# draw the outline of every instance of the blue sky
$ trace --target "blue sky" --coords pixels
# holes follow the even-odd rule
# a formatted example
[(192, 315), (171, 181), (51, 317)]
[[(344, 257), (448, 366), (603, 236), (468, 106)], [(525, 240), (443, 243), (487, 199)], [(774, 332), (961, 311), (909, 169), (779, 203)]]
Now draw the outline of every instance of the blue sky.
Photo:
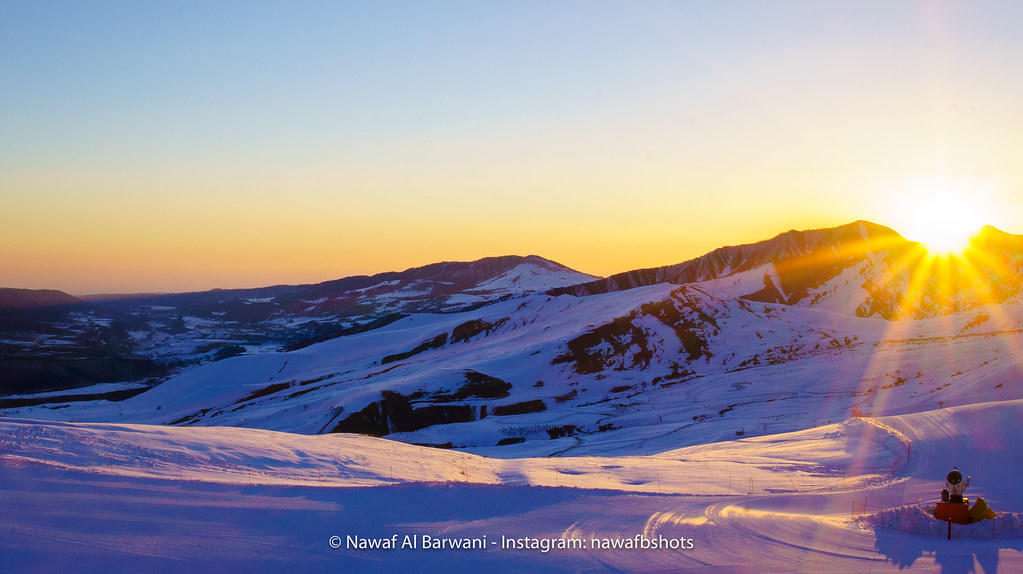
[[(886, 199), (893, 193), (926, 194), (915, 182), (936, 178), (979, 193), (1000, 206), (995, 223), (1016, 231), (1023, 228), (1015, 199), (1020, 181), (1023, 84), (1023, 3), (878, 2), (3, 2), (0, 10), (0, 197), (10, 218), (0, 251), (0, 283), (86, 290), (119, 286), (92, 279), (103, 252), (126, 288), (168, 289), (317, 279), (510, 252), (536, 252), (596, 274), (678, 261), (723, 244), (757, 240), (791, 227), (827, 226), (862, 218), (903, 226)], [(45, 223), (53, 232), (41, 242), (38, 231)]]

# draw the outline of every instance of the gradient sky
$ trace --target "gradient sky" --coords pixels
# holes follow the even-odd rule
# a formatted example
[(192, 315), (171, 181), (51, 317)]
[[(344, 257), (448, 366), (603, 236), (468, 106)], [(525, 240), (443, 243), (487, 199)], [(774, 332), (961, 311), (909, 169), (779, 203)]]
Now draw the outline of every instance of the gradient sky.
[(1009, 232), (1023, 233), (1023, 2), (364, 2), (0, 2), (0, 286), (62, 289), (73, 293), (167, 291), (304, 282), (503, 254), (539, 254), (594, 275), (675, 263), (724, 245), (761, 240), (791, 228), (827, 227), (865, 218), (904, 230), (913, 225), (914, 207), (937, 187), (972, 197), (985, 220)]

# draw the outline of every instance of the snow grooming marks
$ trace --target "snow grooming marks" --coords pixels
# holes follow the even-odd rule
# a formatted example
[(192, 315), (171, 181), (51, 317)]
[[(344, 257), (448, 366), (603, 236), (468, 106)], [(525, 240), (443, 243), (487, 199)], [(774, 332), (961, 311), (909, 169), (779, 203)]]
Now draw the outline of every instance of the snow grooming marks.
[(856, 421), (866, 424), (886, 433), (887, 437), (877, 440), (896, 457), (891, 463), (892, 474), (897, 474), (900, 468), (909, 463), (910, 459), (912, 443), (911, 439), (903, 433), (871, 417), (857, 417), (849, 420)]

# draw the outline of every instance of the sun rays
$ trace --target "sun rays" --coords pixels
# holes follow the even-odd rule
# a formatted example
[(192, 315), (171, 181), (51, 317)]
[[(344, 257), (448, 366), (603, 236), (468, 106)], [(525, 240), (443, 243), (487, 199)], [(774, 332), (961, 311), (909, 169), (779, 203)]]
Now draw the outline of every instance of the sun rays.
[(891, 203), (885, 207), (891, 210), (891, 221), (908, 239), (919, 242), (931, 255), (946, 255), (961, 254), (969, 245), (971, 238), (978, 233), (985, 224), (997, 221), (990, 195), (990, 185), (983, 182), (951, 179), (946, 177), (934, 177), (925, 179), (903, 181), (891, 189), (889, 197)]
[[(999, 248), (1002, 233), (992, 228), (985, 228), (968, 237), (963, 248), (940, 253), (928, 245), (913, 243), (891, 249), (874, 264), (886, 266), (883, 272), (875, 274), (876, 292), (896, 295), (885, 330), (863, 367), (855, 393), (858, 397), (854, 413), (877, 416), (899, 414), (891, 408), (901, 393), (919, 394), (934, 410), (956, 403), (946, 404), (938, 390), (955, 385), (960, 383), (958, 376), (976, 369), (988, 368), (989, 361), (1001, 361), (1005, 368), (1023, 369), (1023, 345), (1019, 336), (1019, 321), (1004, 304), (1014, 293), (1004, 286), (1018, 280), (1015, 265)], [(968, 339), (977, 335), (977, 326), (984, 336), (996, 336), (1002, 352), (978, 357)], [(920, 363), (907, 350), (918, 345), (939, 345), (942, 351), (933, 355), (930, 362)], [(870, 454), (861, 447), (851, 468), (858, 473), (869, 469)]]
[[(897, 294), (888, 315), (890, 320), (883, 336), (860, 377), (859, 393), (865, 397), (860, 410), (867, 413), (884, 414), (891, 394), (882, 387), (887, 378), (911, 380), (921, 372), (931, 370), (945, 377), (958, 372), (969, 362), (958, 345), (948, 345), (948, 351), (941, 356), (940, 364), (930, 365), (903, 364), (898, 356), (900, 347), (912, 344), (938, 344), (960, 337), (969, 337), (977, 325), (986, 324), (983, 330), (993, 333), (1011, 333), (1019, 328), (1018, 319), (1011, 316), (1002, 305), (1011, 294), (1001, 286), (1015, 277), (1016, 271), (1011, 261), (999, 255), (997, 248), (991, 248), (993, 235), (1001, 232), (988, 228), (966, 238), (966, 244), (958, 250), (940, 253), (930, 246), (914, 244), (891, 250), (884, 262), (887, 268), (876, 276), (876, 293)], [(1023, 369), (1023, 348), (1015, 336), (1000, 337), (1010, 361)], [(933, 408), (940, 408), (942, 403), (936, 394)]]

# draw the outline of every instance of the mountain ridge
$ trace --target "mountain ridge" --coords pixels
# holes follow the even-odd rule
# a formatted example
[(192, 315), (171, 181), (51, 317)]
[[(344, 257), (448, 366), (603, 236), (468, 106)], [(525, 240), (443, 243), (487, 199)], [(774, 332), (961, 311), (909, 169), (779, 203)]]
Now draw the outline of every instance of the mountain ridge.
[(340, 286), (347, 283), (369, 285), (368, 281), (378, 282), (402, 278), (420, 278), (444, 270), (455, 270), (457, 274), (465, 269), (475, 270), (499, 268), (510, 263), (535, 263), (553, 269), (563, 269), (594, 277), (542, 256), (532, 254), (527, 256), (515, 255), (490, 256), (470, 261), (446, 260), (407, 268), (400, 271), (385, 271), (373, 274), (356, 274), (310, 283), (281, 283), (256, 287), (214, 288), (201, 290), (174, 292), (118, 293), (114, 292), (80, 295), (79, 300), (103, 302), (131, 299), (148, 299), (170, 297), (193, 296), (214, 293), (222, 295), (237, 294), (255, 296), (263, 292), (286, 289), (305, 289)]
[(582, 297), (664, 283), (679, 285), (712, 281), (725, 282), (729, 277), (746, 286), (746, 291), (732, 294), (753, 301), (809, 306), (825, 305), (861, 316), (875, 315), (891, 320), (903, 317), (932, 317), (1007, 300), (1023, 291), (1023, 238), (987, 225), (977, 233), (962, 253), (952, 256), (941, 256), (930, 253), (921, 243), (906, 239), (891, 228), (863, 220), (836, 227), (787, 231), (760, 242), (718, 248), (701, 256), (673, 265), (629, 271), (586, 283), (548, 290), (549, 296), (570, 295)]
[(0, 287), (0, 310), (23, 310), (81, 305), (84, 301), (65, 292), (53, 289), (29, 289)]
[[(89, 302), (104, 304), (146, 300), (153, 302), (208, 298), (243, 297), (252, 298), (283, 295), (316, 298), (341, 290), (359, 290), (389, 281), (442, 280), (453, 284), (452, 290), (471, 289), (478, 282), (520, 264), (533, 264), (551, 271), (571, 272), (590, 279), (574, 283), (556, 286), (544, 292), (553, 296), (567, 294), (583, 296), (662, 283), (684, 284), (719, 279), (771, 263), (783, 265), (782, 271), (812, 267), (831, 267), (829, 277), (815, 277), (817, 284), (822, 283), (853, 262), (863, 260), (869, 255), (889, 251), (889, 259), (925, 250), (921, 244), (905, 238), (892, 228), (865, 220), (857, 220), (850, 223), (828, 228), (790, 229), (767, 239), (751, 243), (722, 246), (696, 257), (674, 264), (629, 270), (602, 277), (590, 275), (538, 255), (504, 255), (487, 257), (471, 261), (442, 261), (395, 271), (387, 271), (370, 275), (352, 275), (314, 283), (273, 285), (257, 287), (225, 288), (171, 293), (99, 294), (73, 298), (76, 303)], [(1023, 235), (1013, 235), (986, 224), (971, 241), (970, 248), (1023, 253)], [(805, 297), (806, 285), (795, 285), (800, 298)], [(42, 293), (54, 290), (24, 290)], [(0, 309), (4, 298), (0, 295)]]
[(833, 228), (815, 228), (804, 230), (791, 229), (768, 239), (746, 244), (722, 246), (695, 258), (669, 265), (621, 272), (589, 283), (550, 290), (549, 295), (565, 294), (584, 295), (649, 285), (660, 282), (668, 282), (677, 284), (699, 282), (750, 269), (785, 255), (806, 255), (798, 252), (799, 247), (815, 246), (824, 243), (823, 239), (836, 239), (842, 243), (896, 241), (912, 244), (891, 228), (864, 220), (859, 220)]

